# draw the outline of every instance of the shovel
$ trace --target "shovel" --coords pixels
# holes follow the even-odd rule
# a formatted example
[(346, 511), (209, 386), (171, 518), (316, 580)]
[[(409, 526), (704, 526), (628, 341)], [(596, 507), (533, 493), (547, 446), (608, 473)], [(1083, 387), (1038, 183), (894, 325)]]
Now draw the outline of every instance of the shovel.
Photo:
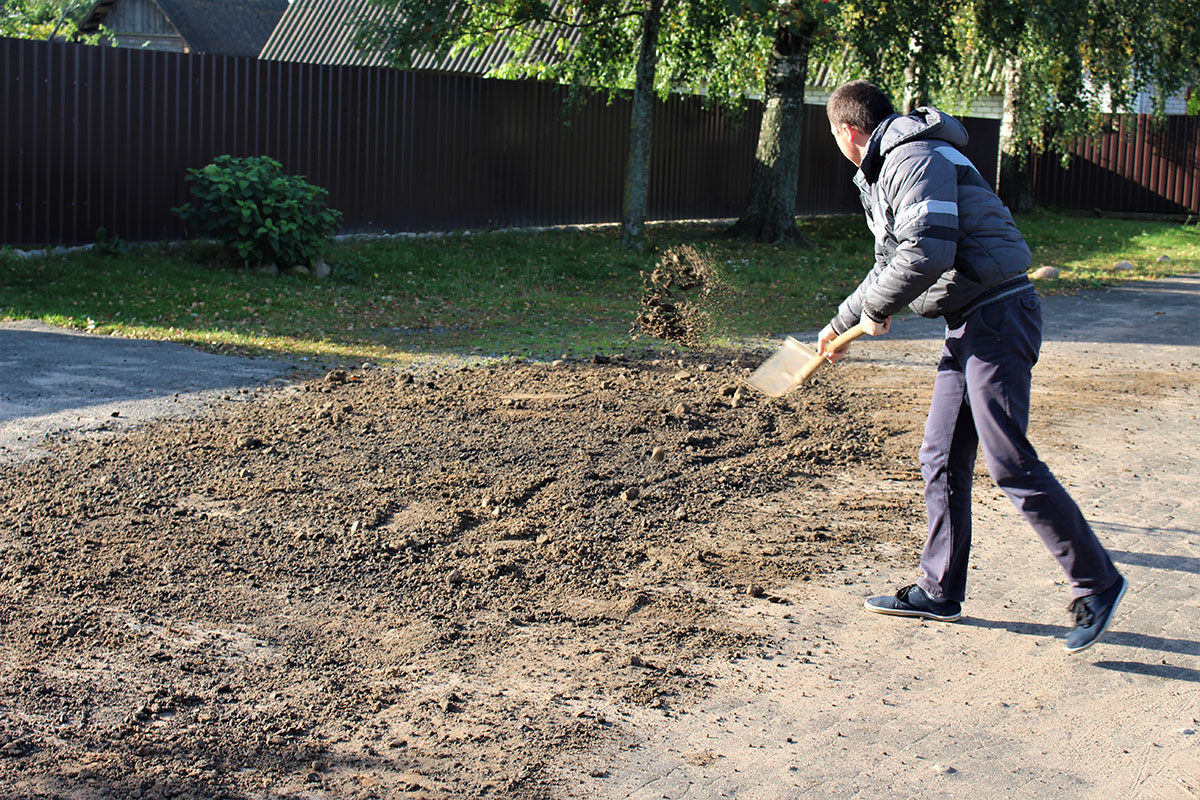
[[(772, 397), (781, 397), (803, 383), (828, 360), (824, 356), (820, 356), (812, 349), (789, 336), (778, 350), (757, 368), (745, 381), (750, 386)], [(829, 352), (837, 352), (843, 349), (851, 342), (863, 334), (861, 324), (857, 324), (830, 342)]]

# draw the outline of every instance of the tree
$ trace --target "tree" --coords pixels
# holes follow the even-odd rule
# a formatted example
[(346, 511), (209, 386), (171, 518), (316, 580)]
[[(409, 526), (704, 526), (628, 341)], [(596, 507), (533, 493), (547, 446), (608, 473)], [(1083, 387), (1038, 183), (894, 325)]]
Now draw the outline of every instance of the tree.
[(731, 235), (766, 242), (795, 241), (798, 237), (795, 222), (804, 111), (804, 101), (811, 44), (816, 27), (811, 18), (780, 16), (774, 38), (764, 85), (764, 107), (751, 177), (751, 185), (746, 208), (730, 230)]
[(643, 238), (643, 227), (646, 220), (652, 140), (654, 88), (657, 59), (657, 45), (662, 16), (663, 0), (648, 0), (643, 20), (636, 65), (629, 141), (620, 230), (621, 243), (626, 247), (640, 249)]
[(782, 3), (742, 2), (741, 15), (758, 23), (760, 36), (768, 37), (771, 45), (763, 72), (762, 88), (764, 105), (746, 209), (729, 231), (730, 235), (765, 242), (802, 242), (795, 225), (796, 203), (799, 180), (805, 95), (810, 57), (820, 40), (828, 38), (839, 6), (828, 0), (803, 0)]
[(847, 48), (842, 69), (849, 69), (891, 91), (898, 100), (897, 109), (906, 114), (921, 105), (926, 105), (941, 87), (947, 73), (960, 68), (960, 32), (963, 19), (963, 0), (891, 0), (843, 0), (843, 14), (838, 19), (837, 35)]
[(680, 13), (689, 4), (673, 0), (561, 0), (555, 3), (515, 0), (374, 0), (377, 10), (360, 20), (357, 42), (360, 49), (386, 53), (394, 67), (409, 68), (416, 53), (443, 55), (484, 48), (499, 43), (507, 47), (512, 58), (495, 73), (502, 77), (532, 76), (567, 83), (577, 99), (585, 92), (604, 90), (613, 93), (631, 89), (632, 107), (620, 236), (625, 245), (639, 249), (642, 245), (648, 194), (654, 93), (658, 84), (658, 43), (665, 13)]
[(55, 37), (70, 38), (77, 32), (77, 27), (89, 5), (81, 0), (5, 0), (0, 13), (0, 36), (47, 40)]
[(1200, 0), (1050, 0), (1033, 4), (1019, 0), (844, 0), (841, 33), (849, 48), (847, 63), (902, 98), (905, 112), (922, 101), (966, 109), (974, 97), (1001, 89), (1004, 95), (998, 192), (1014, 211), (1033, 207), (1029, 155), (1049, 150), (1067, 153), (1079, 137), (1102, 130), (1108, 112), (1128, 108), (1139, 92), (1150, 90), (1159, 111), (1165, 99), (1197, 79), (1197, 50), (1200, 46)]
[(998, 192), (1015, 211), (1032, 208), (1032, 188), (1028, 168), (1030, 154), (1051, 150), (1067, 154), (1079, 137), (1102, 131), (1109, 113), (1129, 109), (1140, 92), (1149, 92), (1160, 115), (1166, 99), (1197, 80), (1200, 42), (1200, 0), (1069, 0), (1032, 4), (1006, 0), (971, 0), (968, 43), (976, 50), (998, 54), (1004, 66), (1005, 106), (1002, 128)]

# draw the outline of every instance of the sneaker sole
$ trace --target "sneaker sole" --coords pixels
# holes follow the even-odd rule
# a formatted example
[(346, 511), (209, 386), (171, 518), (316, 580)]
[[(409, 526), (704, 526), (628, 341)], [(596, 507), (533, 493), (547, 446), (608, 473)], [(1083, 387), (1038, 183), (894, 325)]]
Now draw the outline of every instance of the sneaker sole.
[(1097, 643), (1105, 635), (1115, 616), (1120, 603), (1128, 587), (1128, 579), (1122, 578), (1123, 584), (1120, 592), (1113, 603), (1112, 608), (1104, 625), (1098, 633), (1088, 642), (1078, 647), (1072, 648), (1064, 644), (1064, 650), (1069, 653), (1077, 653), (1087, 649)]
[(938, 615), (931, 612), (923, 611), (916, 609), (911, 610), (897, 609), (892, 609), (871, 605), (869, 600), (864, 602), (864, 608), (871, 612), (885, 615), (894, 616), (928, 619), (936, 621), (951, 622), (958, 621), (961, 617), (961, 612), (951, 615)]

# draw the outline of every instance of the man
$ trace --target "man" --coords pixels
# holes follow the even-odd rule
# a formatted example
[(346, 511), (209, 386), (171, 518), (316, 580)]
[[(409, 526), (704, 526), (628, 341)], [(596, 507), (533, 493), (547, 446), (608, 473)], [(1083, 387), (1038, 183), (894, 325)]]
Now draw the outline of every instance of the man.
[(888, 97), (876, 86), (860, 79), (837, 87), (826, 105), (832, 133), (842, 153), (859, 168), (855, 178), (875, 241), (875, 265), (819, 336), (820, 352), (834, 362), (846, 352), (829, 352), (831, 340), (858, 322), (869, 336), (888, 333), (892, 316), (906, 306), (924, 317), (944, 317), (948, 326), (920, 454), (930, 532), (920, 560), (921, 578), (891, 595), (866, 600), (868, 612), (945, 621), (958, 620), (964, 598), (971, 534), (971, 488), (976, 452), (981, 448), (991, 476), (1022, 513), (1063, 568), (1071, 584), (1075, 625), (1064, 644), (1069, 653), (1092, 646), (1105, 633), (1127, 585), (1074, 502), (1037, 455), (1026, 437), (1030, 402), (1030, 374), (1041, 346), (1041, 301), (1027, 276), (1031, 255), (1009, 212), (959, 149), (969, 138), (960, 122), (932, 108), (920, 108), (906, 117), (896, 114)]

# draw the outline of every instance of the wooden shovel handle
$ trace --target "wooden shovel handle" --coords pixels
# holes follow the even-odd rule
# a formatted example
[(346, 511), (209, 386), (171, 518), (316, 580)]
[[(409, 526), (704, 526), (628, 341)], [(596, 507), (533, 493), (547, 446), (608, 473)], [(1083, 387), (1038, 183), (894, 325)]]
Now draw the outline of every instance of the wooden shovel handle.
[[(861, 323), (855, 325), (834, 339), (830, 344), (829, 351), (835, 353), (843, 349), (853, 341), (864, 333)], [(819, 368), (828, 361), (825, 356), (816, 356), (802, 367), (797, 376), (799, 382), (805, 381)]]
[(853, 326), (845, 332), (834, 339), (830, 345), (830, 352), (837, 352), (845, 348), (852, 341), (864, 334), (861, 322)]

